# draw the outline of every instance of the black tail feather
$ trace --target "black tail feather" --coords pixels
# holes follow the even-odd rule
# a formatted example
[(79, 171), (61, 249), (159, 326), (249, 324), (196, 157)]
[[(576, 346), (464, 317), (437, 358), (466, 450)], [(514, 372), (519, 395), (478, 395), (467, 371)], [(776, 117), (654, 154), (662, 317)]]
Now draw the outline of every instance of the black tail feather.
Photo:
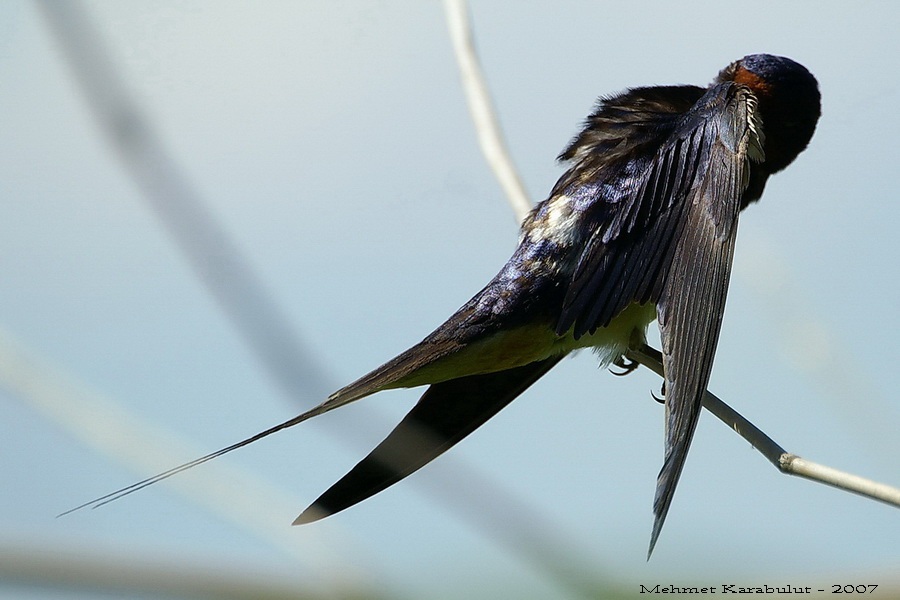
[(287, 428), (291, 427), (339, 406), (325, 402), (295, 417), (236, 443), (138, 482), (105, 495), (60, 513), (57, 517), (61, 517), (85, 508), (97, 508), (189, 469), (252, 443)]
[(381, 444), (341, 479), (325, 492), (295, 520), (294, 525), (308, 523), (341, 511), (383, 490), (414, 472), (457, 443), (497, 413), (559, 362), (564, 355), (560, 355), (519, 367), (498, 372), (468, 376), (431, 385), (414, 407)]

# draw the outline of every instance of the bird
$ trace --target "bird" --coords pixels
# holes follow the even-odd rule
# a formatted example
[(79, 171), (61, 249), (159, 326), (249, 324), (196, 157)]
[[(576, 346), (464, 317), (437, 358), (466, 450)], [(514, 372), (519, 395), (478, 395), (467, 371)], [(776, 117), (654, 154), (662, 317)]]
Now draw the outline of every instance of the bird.
[(724, 311), (740, 211), (760, 199), (769, 176), (784, 169), (809, 145), (822, 110), (818, 81), (806, 68), (788, 57), (752, 53), (727, 65), (708, 86), (676, 85), (637, 87), (602, 98), (557, 159), (568, 167), (549, 193), (523, 220), (514, 254), (491, 281), (422, 341), (338, 391), (314, 408), (235, 444), (67, 511), (111, 501), (306, 420), (384, 390), (428, 386), (412, 409), (378, 446), (299, 515), (293, 524), (306, 524), (349, 508), (394, 484), (424, 466), (481, 426), (565, 358), (579, 349), (593, 348), (602, 366), (621, 366), (625, 375), (639, 366), (625, 357), (627, 351), (645, 346), (648, 326), (656, 319), (662, 345), (665, 447), (653, 502), (654, 517), (648, 559), (655, 547), (687, 457), (711, 373)]

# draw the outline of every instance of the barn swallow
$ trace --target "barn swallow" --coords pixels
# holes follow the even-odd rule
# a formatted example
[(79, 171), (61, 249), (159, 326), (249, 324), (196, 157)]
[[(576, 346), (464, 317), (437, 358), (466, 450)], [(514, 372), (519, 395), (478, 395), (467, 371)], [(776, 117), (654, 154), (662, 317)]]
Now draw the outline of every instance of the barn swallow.
[(381, 444), (299, 515), (294, 524), (308, 523), (341, 511), (381, 491), (425, 465), (475, 430), (572, 352), (592, 347), (603, 365), (616, 364), (630, 370), (638, 366), (624, 359), (626, 351), (643, 346), (648, 325), (657, 319), (662, 341), (665, 400), (665, 454), (653, 505), (655, 517), (648, 556), (652, 552), (665, 519), (693, 437), (712, 367), (723, 315), (740, 211), (760, 197), (769, 176), (787, 167), (809, 143), (821, 111), (817, 80), (805, 67), (787, 58), (755, 53), (728, 65), (707, 88), (690, 85), (639, 87), (600, 100), (578, 134), (558, 158), (569, 166), (548, 195), (524, 220), (515, 254), (486, 286), (424, 340), (331, 396), (313, 409), (236, 444), (84, 505), (102, 504), (320, 414), (386, 389), (429, 386), (418, 402)]

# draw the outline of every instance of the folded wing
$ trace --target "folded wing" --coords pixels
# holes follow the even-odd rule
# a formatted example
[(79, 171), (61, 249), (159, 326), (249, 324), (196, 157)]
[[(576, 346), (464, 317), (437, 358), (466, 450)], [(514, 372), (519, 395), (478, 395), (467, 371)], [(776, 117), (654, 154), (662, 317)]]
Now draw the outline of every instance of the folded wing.
[[(762, 160), (762, 124), (756, 111), (756, 99), (747, 88), (728, 82), (714, 86), (672, 126), (672, 132), (654, 155), (620, 186), (621, 194), (598, 204), (605, 212), (580, 258), (566, 296), (557, 330), (558, 334), (572, 329), (576, 337), (603, 327), (631, 303), (656, 303), (663, 345), (666, 390), (666, 444), (664, 465), (659, 475), (654, 506), (655, 520), (650, 547), (651, 553), (664, 521), (695, 429), (714, 358), (726, 298), (741, 198), (748, 186), (751, 162)], [(614, 201), (615, 212), (610, 213), (610, 200)]]

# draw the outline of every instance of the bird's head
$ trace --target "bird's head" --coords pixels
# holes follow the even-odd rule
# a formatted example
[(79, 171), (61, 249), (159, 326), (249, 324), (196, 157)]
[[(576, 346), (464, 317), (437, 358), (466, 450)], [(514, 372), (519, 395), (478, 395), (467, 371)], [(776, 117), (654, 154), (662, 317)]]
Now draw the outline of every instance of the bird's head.
[(757, 97), (765, 135), (765, 166), (769, 174), (779, 171), (792, 162), (807, 146), (814, 132), (821, 110), (821, 103), (817, 80), (804, 66), (788, 58), (764, 54), (752, 54), (734, 62), (719, 73), (715, 83), (732, 81), (747, 88)]

